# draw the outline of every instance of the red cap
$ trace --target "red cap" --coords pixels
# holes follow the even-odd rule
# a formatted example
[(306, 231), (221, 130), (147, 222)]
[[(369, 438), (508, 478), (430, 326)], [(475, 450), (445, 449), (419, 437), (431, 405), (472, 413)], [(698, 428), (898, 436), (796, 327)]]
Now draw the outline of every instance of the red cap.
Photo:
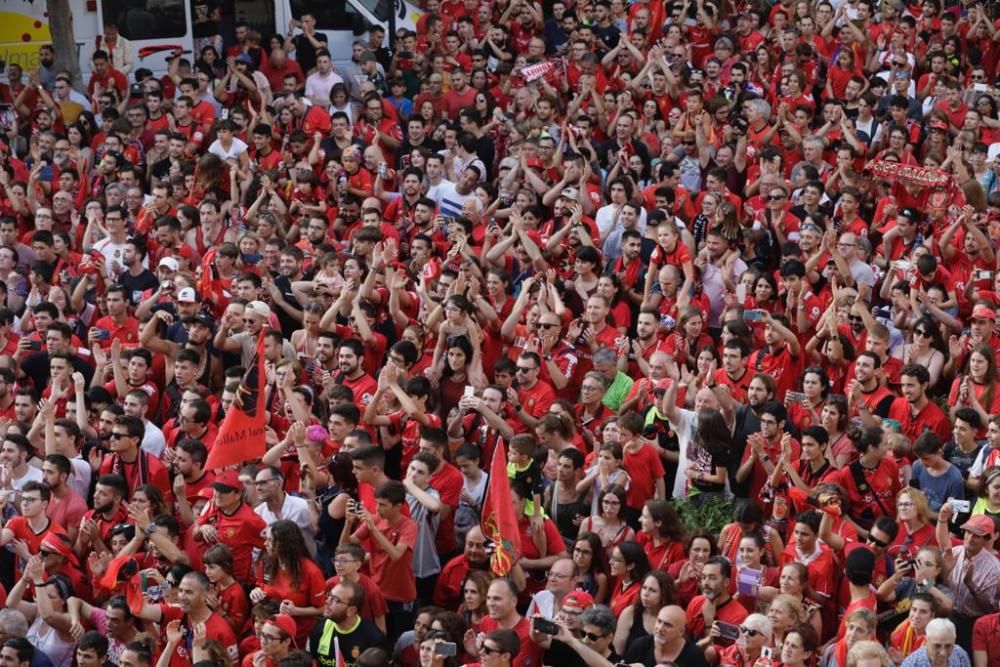
[(934, 130), (940, 130), (946, 132), (949, 130), (948, 125), (945, 121), (938, 119), (934, 119), (930, 121), (929, 129)]
[(973, 308), (971, 317), (974, 319), (987, 319), (995, 321), (997, 317), (995, 311), (985, 305), (978, 305)]
[(970, 531), (977, 535), (985, 537), (993, 535), (996, 531), (996, 526), (992, 518), (984, 514), (979, 514), (972, 517), (960, 527), (964, 531)]
[(265, 624), (273, 625), (283, 632), (283, 633), (292, 638), (292, 642), (294, 646), (297, 629), (295, 620), (289, 614), (278, 614), (268, 618)]
[(219, 472), (211, 485), (214, 489), (225, 491), (235, 491), (242, 490), (243, 486), (239, 479), (239, 473), (235, 470), (230, 469)]
[(532, 158), (525, 161), (526, 168), (535, 169), (543, 169), (544, 165), (543, 161), (537, 158)]
[(670, 378), (663, 378), (656, 381), (652, 388), (653, 392), (660, 390), (664, 391), (668, 390), (671, 385), (672, 381)]
[(593, 598), (588, 592), (580, 590), (575, 590), (565, 595), (563, 602), (563, 606), (570, 605), (582, 610), (592, 607), (595, 603)]

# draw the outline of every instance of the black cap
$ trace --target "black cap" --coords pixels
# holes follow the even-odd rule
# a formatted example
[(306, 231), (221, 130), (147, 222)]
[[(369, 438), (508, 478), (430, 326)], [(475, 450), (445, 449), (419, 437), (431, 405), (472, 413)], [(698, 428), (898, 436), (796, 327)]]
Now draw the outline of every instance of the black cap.
[(215, 319), (206, 313), (198, 313), (197, 315), (191, 316), (184, 319), (183, 324), (200, 324), (212, 330), (215, 330)]
[(911, 220), (917, 220), (920, 216), (919, 212), (914, 209), (910, 208), (903, 208), (899, 213), (901, 216), (909, 218)]

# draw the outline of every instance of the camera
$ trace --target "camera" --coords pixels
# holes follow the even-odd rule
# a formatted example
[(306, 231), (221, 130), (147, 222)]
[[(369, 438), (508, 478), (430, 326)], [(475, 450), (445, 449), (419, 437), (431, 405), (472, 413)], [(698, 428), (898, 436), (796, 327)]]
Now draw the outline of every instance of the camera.
[(135, 98), (139, 98), (143, 97), (144, 93), (142, 84), (136, 83), (132, 83), (129, 88), (129, 93), (130, 97)]
[(747, 120), (741, 116), (737, 116), (732, 122), (731, 124), (734, 131), (739, 134), (745, 134), (747, 131), (749, 126)]

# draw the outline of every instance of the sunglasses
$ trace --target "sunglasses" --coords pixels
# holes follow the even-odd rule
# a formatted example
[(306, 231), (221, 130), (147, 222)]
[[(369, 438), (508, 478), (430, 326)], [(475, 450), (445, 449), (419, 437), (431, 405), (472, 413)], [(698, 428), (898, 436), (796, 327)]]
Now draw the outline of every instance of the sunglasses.
[(740, 633), (746, 634), (750, 637), (755, 637), (764, 634), (759, 631), (742, 625), (739, 628)]
[(766, 197), (770, 201), (780, 201), (786, 199), (785, 195), (770, 195)]
[(925, 330), (914, 330), (914, 336), (927, 337), (927, 338), (931, 337), (931, 333)]
[(868, 535), (867, 542), (871, 543), (881, 548), (887, 548), (889, 545), (889, 543), (881, 540), (871, 535)]
[(598, 641), (606, 637), (606, 635), (597, 634), (593, 633), (586, 632), (582, 635), (591, 641)]
[(485, 644), (484, 643), (480, 650), (480, 652), (484, 655), (499, 654), (503, 653), (502, 649), (498, 649), (492, 648)]

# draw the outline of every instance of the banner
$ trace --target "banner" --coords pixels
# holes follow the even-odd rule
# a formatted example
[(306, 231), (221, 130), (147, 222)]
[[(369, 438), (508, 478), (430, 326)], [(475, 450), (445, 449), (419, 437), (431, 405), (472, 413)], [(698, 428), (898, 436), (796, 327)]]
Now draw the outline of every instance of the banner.
[(938, 169), (927, 168), (917, 165), (909, 165), (898, 162), (893, 162), (880, 159), (875, 159), (865, 165), (864, 170), (879, 178), (927, 188), (932, 187), (942, 187), (949, 188), (953, 186), (952, 176)]
[(527, 84), (542, 77), (555, 68), (557, 64), (556, 61), (552, 60), (526, 66), (521, 69), (521, 75)]
[(518, 557), (521, 545), (519, 530), (512, 502), (510, 483), (507, 473), (507, 454), (503, 442), (499, 441), (493, 455), (487, 492), (484, 504), (481, 525), (485, 537), (493, 542), (495, 546), (491, 559), (491, 570), (498, 576), (505, 576), (509, 573)]
[(237, 390), (235, 399), (225, 415), (217, 436), (215, 443), (209, 452), (205, 467), (211, 471), (262, 457), (266, 450), (264, 398), (265, 390), (264, 347), (266, 327), (258, 335), (255, 354)]

